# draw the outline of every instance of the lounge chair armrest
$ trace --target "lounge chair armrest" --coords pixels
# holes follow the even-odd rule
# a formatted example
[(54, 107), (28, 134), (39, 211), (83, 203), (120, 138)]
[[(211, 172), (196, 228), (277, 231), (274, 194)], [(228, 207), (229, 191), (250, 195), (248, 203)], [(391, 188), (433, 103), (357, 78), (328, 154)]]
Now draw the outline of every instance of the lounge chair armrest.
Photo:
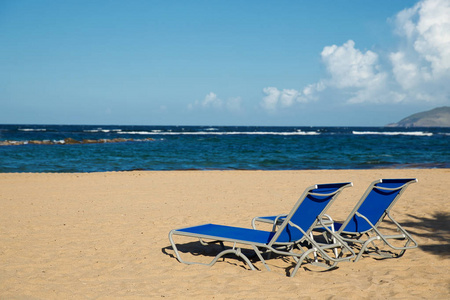
[(284, 218), (288, 215), (286, 214), (279, 214), (281, 215), (277, 215), (273, 222), (273, 226), (272, 231), (275, 231), (276, 229), (276, 227), (278, 224), (279, 219)]
[(283, 218), (287, 217), (287, 214), (280, 214), (279, 216), (278, 214), (274, 220), (274, 223), (279, 222), (277, 221), (281, 218)]
[(327, 214), (324, 214), (321, 220), (319, 220), (319, 225), (324, 226), (330, 226), (332, 231), (334, 232), (334, 222), (331, 216)]

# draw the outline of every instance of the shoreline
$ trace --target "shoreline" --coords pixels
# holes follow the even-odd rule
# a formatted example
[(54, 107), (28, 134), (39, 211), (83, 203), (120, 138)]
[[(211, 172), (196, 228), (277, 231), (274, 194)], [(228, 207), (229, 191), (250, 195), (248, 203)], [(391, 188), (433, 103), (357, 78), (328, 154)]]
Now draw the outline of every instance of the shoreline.
[[(428, 163), (423, 163), (424, 167), (420, 167), (419, 164), (410, 164), (414, 166), (408, 167), (384, 166), (375, 167), (371, 168), (361, 168), (321, 169), (195, 169), (191, 168), (187, 169), (165, 169), (151, 170), (143, 169), (103, 171), (67, 172), (0, 172), (0, 176), (2, 174), (91, 174), (114, 173), (152, 172), (296, 172), (319, 171), (332, 171), (330, 172), (339, 171), (364, 171), (387, 170), (450, 170), (450, 167), (445, 166), (439, 167), (430, 167)], [(439, 165), (443, 164), (448, 165), (446, 163), (435, 163)]]
[[(212, 298), (221, 299), (238, 298), (248, 299), (282, 297), (327, 298), (346, 299), (350, 293), (354, 298), (447, 298), (450, 287), (450, 248), (448, 243), (450, 236), (448, 198), (450, 191), (450, 168), (431, 169), (280, 170), (276, 171), (257, 170), (165, 171), (131, 171), (76, 173), (0, 173), (0, 298), (16, 299), (111, 298)], [(301, 269), (294, 278), (286, 277), (286, 271), (293, 263), (276, 257), (267, 261), (273, 271), (269, 272), (259, 262), (254, 265), (262, 271), (249, 271), (243, 262), (231, 256), (211, 267), (181, 264), (175, 259), (167, 236), (171, 229), (213, 222), (213, 223), (251, 228), (250, 221), (254, 216), (283, 213), (291, 208), (305, 188), (313, 184), (352, 181), (354, 186), (343, 191), (328, 212), (334, 219), (341, 220), (346, 216), (371, 182), (381, 178), (418, 178), (419, 183), (411, 184), (391, 211), (393, 216), (419, 242), (419, 248), (406, 251), (402, 258), (379, 260), (366, 255), (357, 263), (340, 263), (338, 269), (328, 272), (314, 272)], [(211, 259), (208, 255), (193, 256), (193, 260)]]

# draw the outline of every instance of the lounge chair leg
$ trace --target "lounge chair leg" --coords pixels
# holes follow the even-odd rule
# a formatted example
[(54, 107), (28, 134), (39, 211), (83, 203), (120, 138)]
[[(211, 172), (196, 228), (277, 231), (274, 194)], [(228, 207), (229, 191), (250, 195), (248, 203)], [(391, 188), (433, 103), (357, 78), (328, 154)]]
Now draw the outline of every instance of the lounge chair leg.
[[(314, 252), (314, 261), (317, 262), (318, 260), (317, 251), (313, 246)], [(314, 233), (310, 232), (310, 237), (313, 241), (314, 237), (313, 234)]]
[(375, 240), (379, 240), (381, 238), (378, 236), (374, 237), (373, 237), (365, 242), (361, 247), (360, 251), (356, 257), (354, 261), (355, 262), (356, 262), (360, 259), (362, 255), (366, 250), (367, 246)]
[(216, 255), (214, 259), (209, 263), (191, 262), (183, 260), (180, 255), (175, 243), (173, 239), (173, 229), (169, 234), (169, 239), (176, 256), (177, 260), (182, 263), (189, 264), (187, 265), (196, 264), (210, 266), (214, 265), (217, 261), (219, 259), (223, 256), (227, 254), (234, 254), (244, 260), (250, 268), (252, 270), (257, 270), (245, 255), (241, 253), (241, 249), (233, 247), (233, 249), (225, 250)]
[(300, 258), (299, 258), (297, 263), (294, 269), (290, 275), (290, 277), (294, 277), (298, 270), (302, 264), (302, 263), (305, 259), (310, 253), (315, 252), (314, 248), (312, 248), (302, 254)]
[(240, 248), (236, 248), (238, 249), (227, 250), (230, 251), (232, 251), (235, 255), (243, 259), (247, 264), (250, 268), (252, 270), (256, 270), (256, 269), (247, 257), (243, 254), (242, 253)]
[(252, 245), (253, 248), (256, 254), (265, 267), (268, 271), (272, 271), (271, 270), (268, 265), (267, 265), (260, 252), (258, 248), (254, 245)]
[(202, 240), (204, 239), (199, 238), (199, 241), (202, 245), (207, 246), (211, 244), (214, 244), (219, 243), (221, 245), (222, 249), (225, 249), (224, 243), (222, 241), (218, 241), (206, 242)]

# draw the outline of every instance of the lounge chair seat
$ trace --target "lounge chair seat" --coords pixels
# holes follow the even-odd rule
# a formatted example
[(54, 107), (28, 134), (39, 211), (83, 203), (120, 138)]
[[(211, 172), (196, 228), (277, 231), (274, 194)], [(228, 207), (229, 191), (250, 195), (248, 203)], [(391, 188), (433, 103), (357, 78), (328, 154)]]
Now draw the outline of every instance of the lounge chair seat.
[[(176, 230), (180, 232), (187, 232), (197, 234), (199, 237), (207, 239), (215, 239), (220, 238), (224, 241), (258, 244), (268, 244), (275, 234), (275, 232), (265, 231), (246, 228), (228, 226), (213, 224), (207, 224)], [(298, 230), (296, 235), (294, 236), (283, 231), (277, 239), (277, 244), (292, 243), (301, 239), (303, 235)]]
[[(262, 255), (266, 252), (293, 257), (296, 262), (295, 268), (290, 275), (294, 276), (300, 266), (306, 261), (320, 265), (326, 268), (336, 267), (337, 263), (352, 259), (355, 255), (351, 249), (343, 240), (338, 237), (336, 243), (321, 245), (309, 237), (313, 228), (319, 225), (324, 213), (342, 190), (347, 187), (351, 186), (351, 183), (336, 183), (311, 186), (307, 188), (277, 230), (267, 231), (213, 224), (208, 224), (171, 230), (169, 234), (169, 239), (176, 257), (180, 262), (188, 264), (200, 264), (213, 266), (219, 258), (227, 254), (233, 254), (243, 259), (252, 270), (256, 269), (248, 258), (236, 245), (241, 244), (251, 248), (266, 268), (270, 270)], [(206, 246), (212, 243), (220, 243), (224, 249), (208, 264), (203, 263), (186, 261), (182, 259), (173, 238), (176, 235), (199, 239), (202, 245)], [(308, 258), (312, 253), (316, 259), (317, 254), (327, 263), (321, 264)], [(336, 256), (328, 253), (330, 249), (341, 249), (341, 253)], [(224, 242), (229, 242), (233, 244), (232, 249), (225, 249)], [(306, 244), (306, 249), (302, 249), (301, 243)], [(299, 248), (301, 253), (294, 252), (295, 248)]]

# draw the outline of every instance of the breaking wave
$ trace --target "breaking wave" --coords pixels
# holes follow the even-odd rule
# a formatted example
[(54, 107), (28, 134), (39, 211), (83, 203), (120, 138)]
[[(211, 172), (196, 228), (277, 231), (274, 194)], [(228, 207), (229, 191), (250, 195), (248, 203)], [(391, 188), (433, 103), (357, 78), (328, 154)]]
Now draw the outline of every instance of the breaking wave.
[(321, 133), (314, 131), (309, 131), (307, 132), (299, 130), (294, 132), (266, 132), (262, 131), (248, 132), (235, 131), (227, 132), (217, 132), (213, 130), (207, 131), (202, 131), (194, 132), (196, 131), (182, 132), (178, 132), (155, 130), (150, 131), (121, 131), (116, 133), (121, 134), (128, 134), (133, 135), (131, 134), (142, 135), (278, 135), (282, 136), (309, 135), (320, 135)]
[(381, 135), (396, 136), (400, 135), (417, 136), (433, 136), (433, 133), (419, 131), (411, 132), (385, 132), (367, 131), (353, 131), (352, 133), (355, 135)]
[(20, 131), (31, 132), (35, 131), (38, 132), (40, 131), (43, 132), (47, 131), (47, 129), (41, 128), (36, 129), (32, 128), (21, 128), (17, 129)]

